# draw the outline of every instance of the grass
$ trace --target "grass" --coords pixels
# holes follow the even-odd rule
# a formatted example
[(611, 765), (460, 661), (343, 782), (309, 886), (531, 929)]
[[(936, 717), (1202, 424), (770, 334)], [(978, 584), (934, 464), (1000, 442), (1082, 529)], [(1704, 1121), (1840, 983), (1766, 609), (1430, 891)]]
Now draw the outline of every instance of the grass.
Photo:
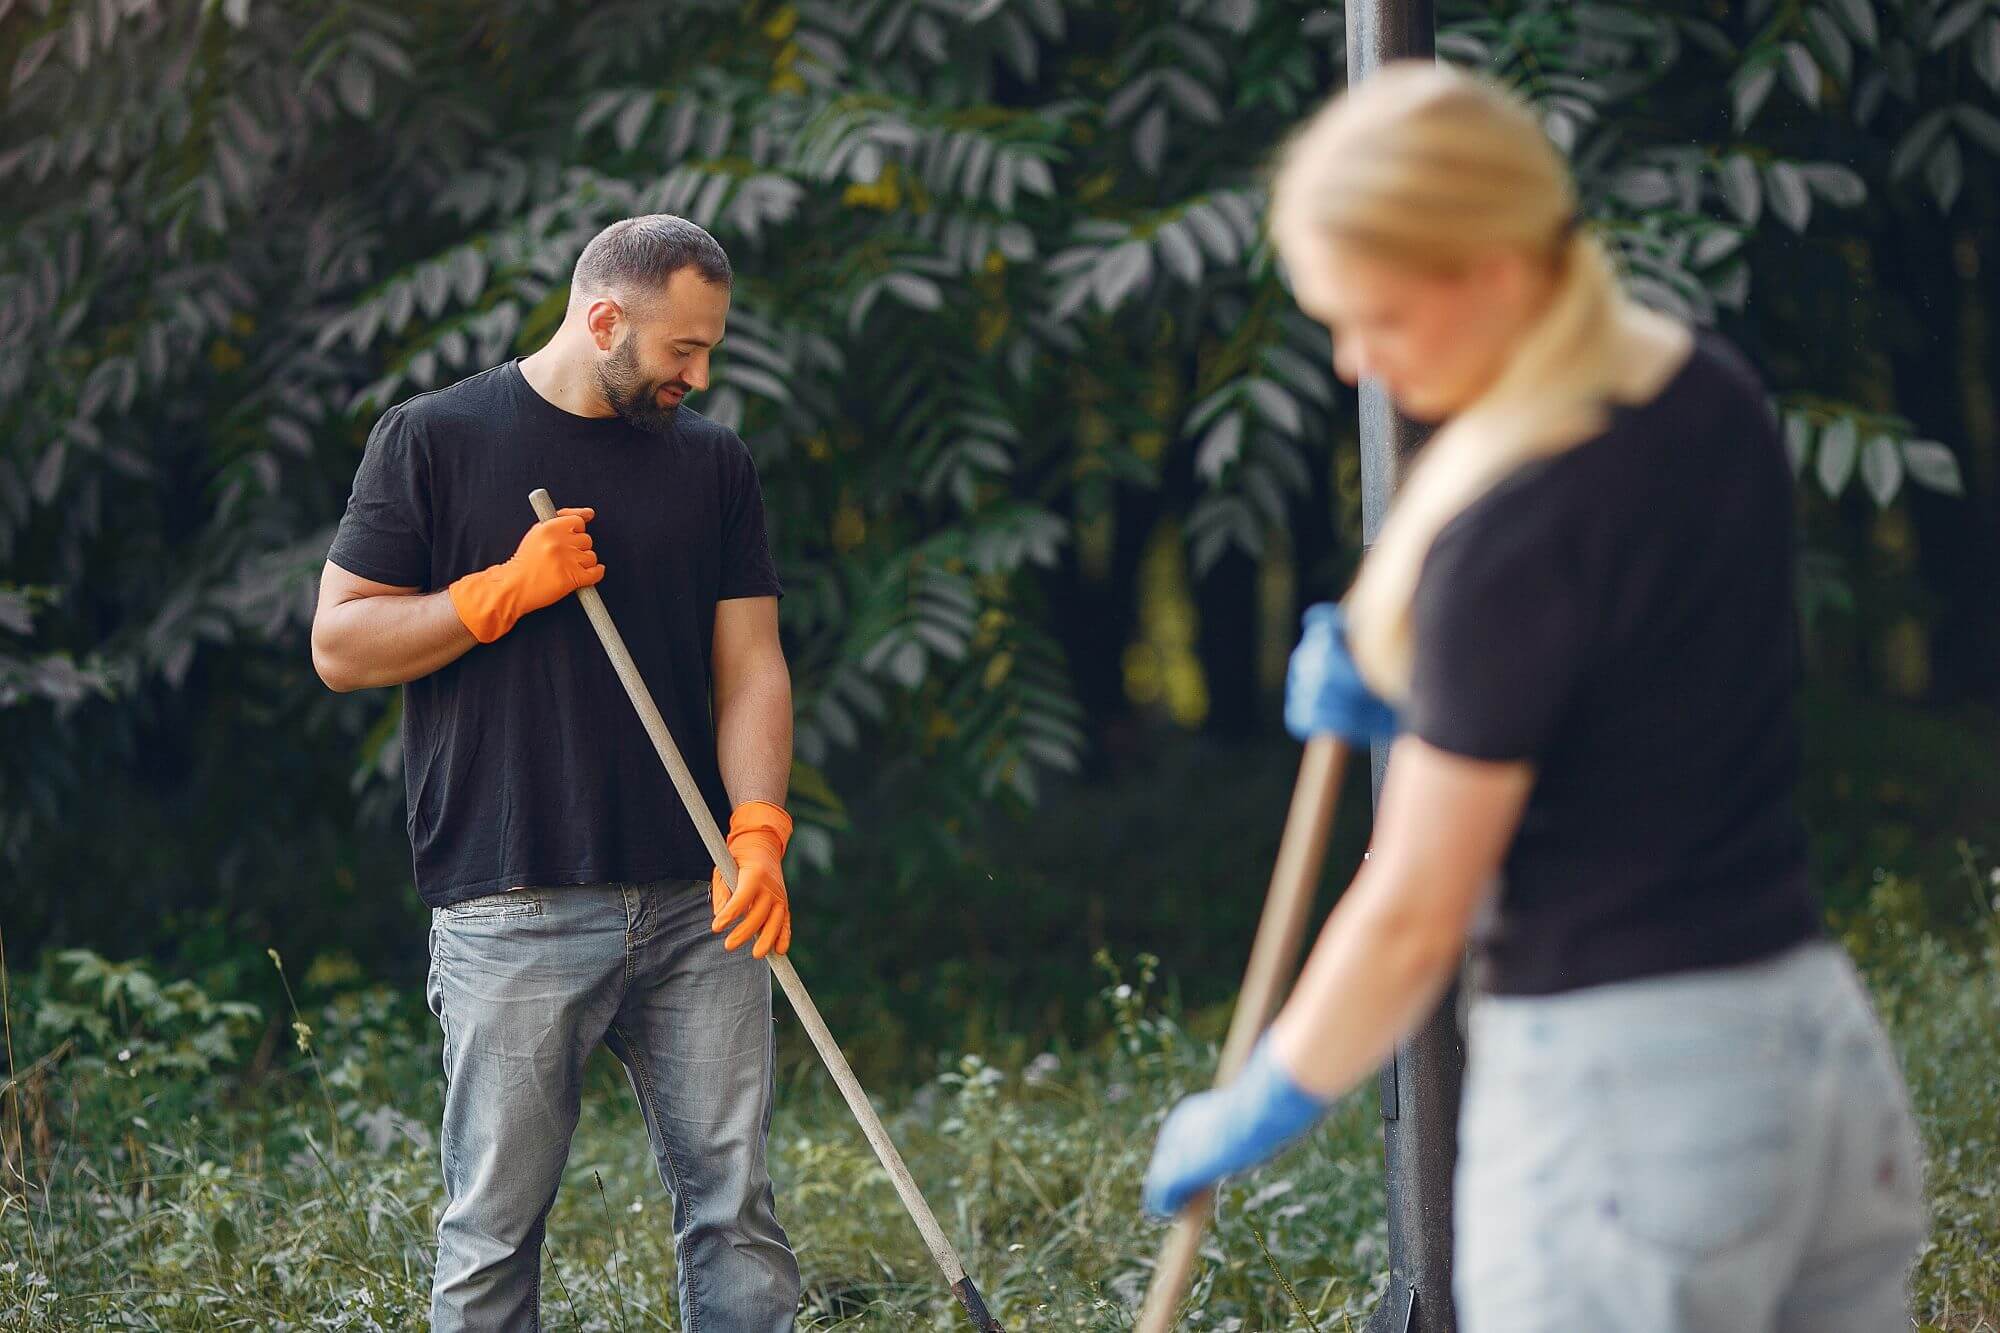
[[(1011, 1329), (1127, 1330), (1163, 1231), (1136, 1216), (1137, 1181), (1164, 1108), (1207, 1080), (1271, 861), (1297, 747), (1193, 744), (1146, 752), (1121, 775), (1054, 795), (1033, 822), (967, 830), (974, 854), (926, 837), (890, 835), (895, 799), (856, 818), (884, 835), (846, 852), (838, 880), (804, 890), (861, 909), (825, 912), (797, 960), (946, 1230), (995, 1311)], [(374, 985), (337, 938), (293, 976), (257, 956), (201, 973), (209, 990), (266, 999), (265, 1012), (91, 953), (46, 952), (25, 975), (1, 976), (8, 1062), (0, 1092), (0, 1329), (423, 1329), (440, 1184), (434, 1139), (441, 1097), (436, 1029), (411, 986)], [(1949, 830), (1996, 831), (1990, 720), (1898, 731), (1896, 748), (1873, 750), (1871, 714), (1845, 733), (1820, 725), (1806, 802), (1837, 932), (1864, 967), (1903, 1061), (1926, 1137), (1934, 1227), (1913, 1279), (1920, 1325), (1947, 1333), (2000, 1333), (2000, 889), (1986, 857)], [(1382, 1291), (1387, 1255), (1378, 1115), (1373, 1085), (1347, 1100), (1313, 1139), (1226, 1190), (1185, 1328), (1191, 1330), (1358, 1330)], [(961, 1329), (962, 1317), (838, 1096), (786, 1015), (772, 1152), (780, 1209), (806, 1274), (803, 1329)], [(595, 1062), (544, 1262), (544, 1322), (560, 1330), (677, 1329), (669, 1211), (623, 1071), (606, 1055)], [(1358, 782), (1337, 828), (1324, 902), (1359, 853), (1366, 814)], [(1116, 976), (1092, 956), (1134, 959)]]
[[(354, 989), (292, 1023), (294, 1058), (232, 1062), (226, 1055), (258, 1026), (188, 987), (161, 986), (141, 969), (74, 954), (12, 990), (16, 1038), (64, 1055), (11, 1082), (1, 1108), (11, 1190), (0, 1223), (0, 1329), (422, 1329), (425, 1321), (433, 1219), (442, 1195), (431, 1132), (439, 1113), (436, 1047), (428, 1019), (386, 989)], [(1135, 1215), (1136, 1184), (1163, 1107), (1210, 1076), (1219, 1009), (1183, 1016), (1162, 1002), (1150, 957), (1118, 973), (1105, 960), (1093, 1039), (1002, 1069), (971, 1054), (884, 1102), (891, 1131), (995, 1312), (1012, 1328), (1128, 1329), (1161, 1231)], [(1908, 1071), (1928, 1142), (1935, 1225), (1915, 1281), (1921, 1325), (1951, 1333), (1994, 1333), (2000, 1317), (2000, 927), (1951, 945), (1908, 919), (1914, 889), (1891, 875), (1842, 931), (1869, 974)], [(1372, 1088), (1348, 1099), (1310, 1142), (1227, 1188), (1185, 1328), (1358, 1330), (1381, 1290), (1386, 1254), (1378, 1125)], [(963, 1320), (843, 1106), (816, 1068), (789, 1066), (771, 1142), (782, 1213), (805, 1271), (804, 1329), (953, 1329)], [(595, 1066), (545, 1259), (544, 1312), (551, 1329), (677, 1329), (668, 1205), (621, 1073), (608, 1057)]]

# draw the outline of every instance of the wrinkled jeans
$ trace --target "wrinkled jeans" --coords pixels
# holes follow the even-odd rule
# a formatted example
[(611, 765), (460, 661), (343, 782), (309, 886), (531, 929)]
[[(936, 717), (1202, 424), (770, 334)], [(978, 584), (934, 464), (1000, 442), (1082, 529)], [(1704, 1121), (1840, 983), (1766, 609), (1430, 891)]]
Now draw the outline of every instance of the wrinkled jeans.
[(517, 889), (433, 911), (427, 999), (443, 1030), (446, 1097), (441, 1143), (447, 1202), (438, 1226), (431, 1327), (439, 1332), (539, 1329), (540, 1249), (578, 1118), (585, 1061), (603, 1041), (629, 1072), (663, 1181), (672, 1193), (681, 1318), (690, 1333), (791, 1330), (801, 1285), (797, 1264), (776, 1214), (765, 1154), (774, 1094), (770, 968), (744, 947), (730, 953), (713, 933), (708, 881), (672, 880), (649, 884)]
[(1847, 957), (1832, 943), (1817, 940), (1754, 964), (1632, 981), (1546, 997), (1480, 997), (1472, 1007), (1456, 1187), (1455, 1298), (1465, 1333), (1895, 1333), (1909, 1328), (1905, 1281), (1926, 1229), (1919, 1141), (1897, 1062)]

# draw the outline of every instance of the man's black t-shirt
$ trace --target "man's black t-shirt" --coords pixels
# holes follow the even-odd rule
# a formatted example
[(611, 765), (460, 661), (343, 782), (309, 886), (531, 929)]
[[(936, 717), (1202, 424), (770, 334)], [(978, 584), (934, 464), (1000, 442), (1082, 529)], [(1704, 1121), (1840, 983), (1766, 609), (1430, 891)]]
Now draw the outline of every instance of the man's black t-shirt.
[[(597, 587), (717, 819), (726, 823), (730, 806), (718, 771), (709, 699), (712, 635), (719, 600), (779, 595), (756, 474), (747, 449), (732, 431), (682, 406), (670, 438), (643, 433), (615, 417), (585, 419), (542, 399), (512, 362), (391, 408), (373, 431), (328, 558), (360, 578), (430, 591), (511, 556), (535, 518), (527, 496), (545, 486), (559, 506), (595, 508), (589, 529), (607, 574)], [(402, 733), (416, 882), (426, 904), (439, 906), (521, 885), (592, 884), (707, 877), (713, 865), (576, 597), (524, 616), (510, 633), (407, 685)]]
[(1424, 563), (1413, 607), (1415, 656), (1407, 726), (1430, 745), (1471, 758), (1532, 762), (1537, 780), (1506, 864), (1497, 912), (1481, 936), (1488, 988), (1498, 993), (1543, 994), (1653, 974), (1747, 962), (1809, 937), (1820, 929), (1793, 792), (1801, 760), (1792, 697), (1800, 673), (1791, 476), (1755, 373), (1719, 336), (1700, 334), (1689, 359), (1651, 403), (1615, 410), (1603, 434), (1510, 476), (1445, 526)]

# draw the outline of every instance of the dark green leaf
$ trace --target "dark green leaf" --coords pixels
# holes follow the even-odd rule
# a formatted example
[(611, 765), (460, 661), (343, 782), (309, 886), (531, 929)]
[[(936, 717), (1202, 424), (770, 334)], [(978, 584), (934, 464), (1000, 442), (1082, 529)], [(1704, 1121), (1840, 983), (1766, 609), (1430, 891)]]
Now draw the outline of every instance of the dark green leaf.
[(87, 10), (80, 7), (72, 12), (69, 23), (64, 30), (64, 35), (67, 39), (66, 55), (69, 63), (78, 73), (86, 72), (90, 63), (92, 35), (91, 20)]
[(1754, 226), (1761, 212), (1762, 195), (1756, 166), (1749, 157), (1739, 154), (1725, 159), (1719, 169), (1719, 184), (1725, 201), (1738, 218), (1747, 226)]
[(1220, 418), (1204, 438), (1196, 451), (1195, 462), (1197, 474), (1212, 483), (1218, 480), (1222, 474), (1240, 455), (1243, 441), (1244, 421), (1239, 413), (1232, 412)]
[(1926, 181), (1941, 210), (1949, 213), (1963, 183), (1963, 167), (1961, 154), (1956, 138), (1945, 136), (1933, 152), (1926, 169)]
[(1740, 71), (1731, 81), (1733, 120), (1738, 133), (1746, 131), (1767, 99), (1777, 77), (1776, 66), (1766, 63)]
[(358, 55), (349, 55), (340, 62), (336, 72), (336, 90), (342, 105), (356, 117), (367, 118), (373, 110), (374, 85), (373, 69)]
[(1871, 125), (1882, 104), (1889, 87), (1887, 76), (1880, 68), (1867, 72), (1859, 82), (1854, 100), (1854, 112), (1856, 123), (1864, 127)]
[(1981, 26), (1978, 37), (1970, 43), (1972, 62), (1976, 71), (1989, 88), (2000, 93), (2000, 16), (1994, 16), (1987, 19)]
[(1938, 51), (1963, 36), (1985, 11), (1987, 0), (1960, 0), (1957, 4), (1944, 11), (1931, 29), (1927, 44), (1930, 51)]
[(1833, 6), (1856, 39), (1871, 49), (1877, 45), (1879, 38), (1872, 0), (1832, 0)]
[(1203, 263), (1200, 250), (1189, 236), (1183, 224), (1173, 220), (1161, 226), (1154, 234), (1153, 239), (1167, 268), (1189, 286), (1199, 282), (1203, 272)]
[(1303, 414), (1296, 401), (1279, 385), (1272, 380), (1256, 378), (1247, 382), (1247, 392), (1262, 418), (1288, 435), (1298, 436), (1304, 428)]
[(1893, 442), (1888, 436), (1878, 434), (1870, 437), (1863, 447), (1860, 459), (1860, 472), (1865, 485), (1878, 507), (1887, 507), (1894, 497), (1902, 480), (1903, 468)]
[(1832, 163), (1812, 163), (1800, 166), (1799, 171), (1809, 186), (1824, 199), (1838, 207), (1856, 207), (1866, 200), (1866, 186), (1859, 174), (1845, 166)]
[(1636, 209), (1649, 209), (1661, 207), (1674, 197), (1675, 189), (1671, 178), (1666, 171), (1656, 167), (1641, 166), (1627, 169), (1619, 174), (1613, 187), (1614, 191), (1622, 201)]
[(60, 33), (51, 31), (26, 43), (18, 54), (13, 68), (10, 87), (18, 91), (26, 81), (31, 78), (53, 49)]
[(1823, 489), (1828, 496), (1837, 498), (1845, 488), (1854, 470), (1858, 451), (1858, 433), (1852, 417), (1839, 417), (1822, 431), (1819, 439), (1816, 462), (1816, 473)]
[(1730, 227), (1714, 227), (1704, 233), (1694, 245), (1691, 257), (1696, 267), (1706, 267), (1718, 262), (1735, 252), (1743, 242), (1743, 233)]
[(1811, 194), (1805, 179), (1797, 167), (1790, 163), (1778, 162), (1768, 166), (1765, 176), (1772, 211), (1795, 232), (1804, 232), (1809, 220), (1811, 209)]
[(648, 122), (655, 104), (653, 96), (648, 93), (637, 93), (630, 96), (623, 109), (617, 115), (613, 124), (614, 140), (622, 150), (630, 151), (635, 147)]
[(479, 251), (471, 246), (464, 246), (454, 252), (449, 262), (452, 276), (460, 302), (469, 305), (477, 301), (484, 289), (487, 271), (485, 260)]
[(1786, 42), (1783, 48), (1784, 67), (1787, 78), (1796, 93), (1808, 106), (1817, 108), (1819, 104), (1822, 74), (1810, 51), (1801, 42)]
[(1907, 176), (1929, 157), (1933, 148), (1949, 123), (1949, 109), (1940, 108), (1927, 113), (1917, 121), (1898, 143), (1891, 158), (1890, 175), (1892, 180), (1899, 180)]
[(24, 636), (33, 632), (33, 610), (28, 595), (20, 590), (0, 586), (0, 628)]
[(1151, 256), (1149, 248), (1143, 242), (1129, 241), (1110, 249), (1095, 269), (1091, 280), (1100, 308), (1109, 311), (1115, 309), (1135, 290), (1143, 286), (1151, 275)]
[(585, 135), (601, 124), (624, 103), (627, 93), (621, 89), (599, 91), (586, 102), (576, 121), (576, 134)]
[(1953, 110), (1954, 117), (1961, 129), (1985, 148), (1990, 153), (2000, 157), (2000, 117), (1968, 103), (1960, 103)]
[(884, 284), (905, 304), (921, 310), (938, 310), (943, 304), (943, 294), (935, 282), (919, 275), (905, 272), (891, 272), (884, 277)]
[(1807, 22), (1812, 44), (1825, 67), (1829, 68), (1837, 79), (1844, 83), (1851, 78), (1853, 66), (1853, 51), (1849, 40), (1833, 18), (1825, 10), (1815, 9), (1808, 14)]
[(1903, 461), (1911, 479), (1930, 489), (1953, 495), (1963, 494), (1963, 484), (1958, 461), (1950, 449), (1942, 443), (1930, 440), (1906, 440), (1902, 447)]
[(1171, 96), (1177, 109), (1186, 117), (1207, 124), (1218, 124), (1223, 118), (1222, 108), (1212, 93), (1183, 71), (1169, 68), (1161, 71), (1161, 83)]
[(1132, 137), (1132, 147), (1135, 160), (1147, 175), (1159, 175), (1166, 147), (1167, 113), (1165, 106), (1156, 104), (1147, 110), (1140, 119)]

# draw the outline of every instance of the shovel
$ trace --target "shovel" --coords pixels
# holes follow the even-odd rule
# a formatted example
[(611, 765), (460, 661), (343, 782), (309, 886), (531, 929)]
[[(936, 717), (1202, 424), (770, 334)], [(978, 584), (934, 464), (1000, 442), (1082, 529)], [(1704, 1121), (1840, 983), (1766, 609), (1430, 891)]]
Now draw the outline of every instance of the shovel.
[[(1295, 959), (1323, 862), (1347, 748), (1338, 738), (1321, 736), (1307, 743), (1242, 987), (1219, 1059), (1217, 1085), (1228, 1083), (1240, 1071), (1276, 1009), (1284, 981)], [(1166, 1333), (1189, 1285), (1214, 1197), (1206, 1190), (1183, 1209), (1159, 1255), (1136, 1328), (1139, 1333)]]
[[(815, 1005), (786, 956), (771, 953), (766, 960), (881, 1163), (958, 1301), (980, 1333), (1005, 1333), (985, 1305), (979, 1290), (967, 1274)], [(710, 810), (595, 587), (583, 587), (576, 593), (709, 853), (731, 892), (735, 891), (738, 869)], [(537, 489), (528, 497), (538, 520), (556, 517), (556, 506), (546, 489)]]

